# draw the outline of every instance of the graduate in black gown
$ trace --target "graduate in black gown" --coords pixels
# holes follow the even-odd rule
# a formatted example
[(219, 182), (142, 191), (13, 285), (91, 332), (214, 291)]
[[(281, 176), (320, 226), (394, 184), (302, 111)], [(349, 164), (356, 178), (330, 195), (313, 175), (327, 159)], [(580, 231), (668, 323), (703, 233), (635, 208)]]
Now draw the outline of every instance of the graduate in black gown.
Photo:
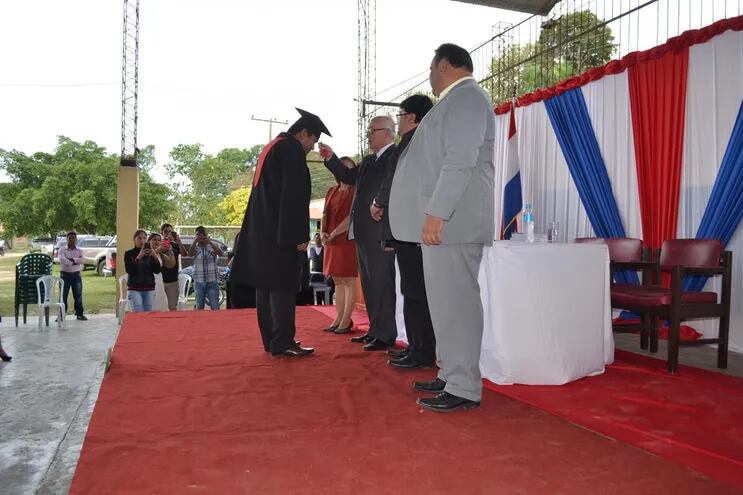
[(256, 168), (252, 190), (244, 218), (232, 267), (233, 291), (239, 291), (241, 286), (255, 287), (258, 322), (265, 350), (273, 355), (306, 356), (315, 350), (301, 347), (295, 341), (295, 314), (296, 296), (301, 288), (301, 264), (307, 261), (306, 251), (310, 235), (309, 205), (311, 194), (311, 180), (305, 157), (314, 147), (322, 133), (331, 135), (318, 116), (297, 108), (301, 116), (287, 131), (283, 132), (262, 150)]

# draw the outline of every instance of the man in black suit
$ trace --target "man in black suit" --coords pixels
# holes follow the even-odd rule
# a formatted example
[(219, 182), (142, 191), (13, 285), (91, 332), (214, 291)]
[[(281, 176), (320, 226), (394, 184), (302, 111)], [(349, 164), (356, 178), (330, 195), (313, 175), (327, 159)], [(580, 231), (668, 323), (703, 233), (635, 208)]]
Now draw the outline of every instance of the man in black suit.
[[(403, 309), (408, 347), (401, 351), (390, 350), (388, 364), (396, 368), (409, 369), (433, 366), (436, 360), (436, 342), (427, 299), (423, 269), (422, 251), (419, 244), (412, 242), (404, 242), (395, 240), (390, 229), (388, 207), (389, 197), (397, 160), (389, 167), (388, 174), (370, 208), (371, 217), (381, 224), (381, 240), (387, 248), (395, 250), (401, 279), (401, 291), (404, 297), (404, 305)], [(419, 123), (433, 106), (431, 99), (425, 95), (417, 94), (409, 97), (400, 104), (398, 131), (401, 139), (397, 147), (397, 156), (402, 155), (410, 142)]]
[(325, 165), (339, 181), (356, 186), (350, 217), (348, 237), (356, 241), (357, 254), (362, 287), (370, 320), (370, 327), (367, 334), (350, 340), (365, 344), (364, 351), (384, 350), (394, 345), (397, 335), (395, 316), (395, 301), (396, 303), (394, 252), (383, 250), (380, 241), (381, 225), (370, 216), (369, 209), (389, 170), (396, 160), (395, 131), (395, 122), (388, 116), (380, 116), (371, 119), (367, 133), (369, 147), (373, 154), (366, 156), (359, 167), (350, 169), (344, 166), (328, 145), (320, 144), (320, 153), (325, 159)]

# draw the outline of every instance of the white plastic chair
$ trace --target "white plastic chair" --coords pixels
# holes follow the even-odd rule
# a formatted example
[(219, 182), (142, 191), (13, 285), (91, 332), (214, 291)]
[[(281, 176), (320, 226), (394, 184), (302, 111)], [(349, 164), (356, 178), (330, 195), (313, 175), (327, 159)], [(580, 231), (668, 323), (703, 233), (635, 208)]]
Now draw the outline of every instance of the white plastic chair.
[(119, 288), (120, 296), (117, 307), (117, 315), (118, 323), (120, 326), (122, 322), (128, 307), (128, 291), (127, 286), (128, 278), (128, 274), (125, 274), (119, 277)]
[(66, 312), (66, 308), (63, 299), (63, 294), (64, 282), (61, 278), (49, 275), (45, 275), (36, 280), (38, 299), (38, 325), (40, 330), (43, 326), (42, 323), (45, 316), (47, 327), (50, 308), (56, 308), (58, 313), (57, 322), (59, 327), (66, 328), (65, 320)]
[(180, 273), (178, 276), (179, 289), (179, 293), (177, 307), (178, 311), (181, 311), (185, 309), (187, 304), (187, 298), (189, 291), (189, 289), (192, 283), (192, 278), (188, 275), (184, 273)]

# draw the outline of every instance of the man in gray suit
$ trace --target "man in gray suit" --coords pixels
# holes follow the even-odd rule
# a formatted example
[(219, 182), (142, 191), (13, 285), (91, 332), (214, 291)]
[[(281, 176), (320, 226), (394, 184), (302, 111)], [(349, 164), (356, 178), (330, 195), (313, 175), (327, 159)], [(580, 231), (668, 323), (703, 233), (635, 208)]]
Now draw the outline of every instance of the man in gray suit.
[(494, 235), (494, 116), (489, 97), (472, 77), (473, 65), (469, 53), (458, 45), (444, 44), (437, 49), (431, 63), (429, 79), (434, 93), (440, 99), (420, 124), (411, 142), (399, 160), (392, 186), (389, 204), (391, 229), (396, 239), (422, 243), (425, 283), (441, 367), (438, 376), (433, 382), (415, 382), (416, 390), (439, 393), (435, 397), (418, 399), (418, 404), (427, 409), (443, 412), (480, 406), (482, 387), (479, 363), (483, 326), (483, 315), (478, 278), (483, 246), (492, 244)]

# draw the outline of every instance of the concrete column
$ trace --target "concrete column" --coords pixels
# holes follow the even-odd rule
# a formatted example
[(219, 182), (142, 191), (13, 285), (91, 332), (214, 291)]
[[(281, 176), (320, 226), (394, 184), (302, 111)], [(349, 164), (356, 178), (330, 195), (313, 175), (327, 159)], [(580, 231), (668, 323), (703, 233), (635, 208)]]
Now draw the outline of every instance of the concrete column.
[(116, 259), (117, 263), (116, 274), (116, 305), (119, 299), (119, 292), (118, 277), (125, 274), (124, 253), (133, 247), (133, 234), (138, 228), (139, 206), (139, 167), (119, 166), (118, 169), (116, 229), (117, 237)]

